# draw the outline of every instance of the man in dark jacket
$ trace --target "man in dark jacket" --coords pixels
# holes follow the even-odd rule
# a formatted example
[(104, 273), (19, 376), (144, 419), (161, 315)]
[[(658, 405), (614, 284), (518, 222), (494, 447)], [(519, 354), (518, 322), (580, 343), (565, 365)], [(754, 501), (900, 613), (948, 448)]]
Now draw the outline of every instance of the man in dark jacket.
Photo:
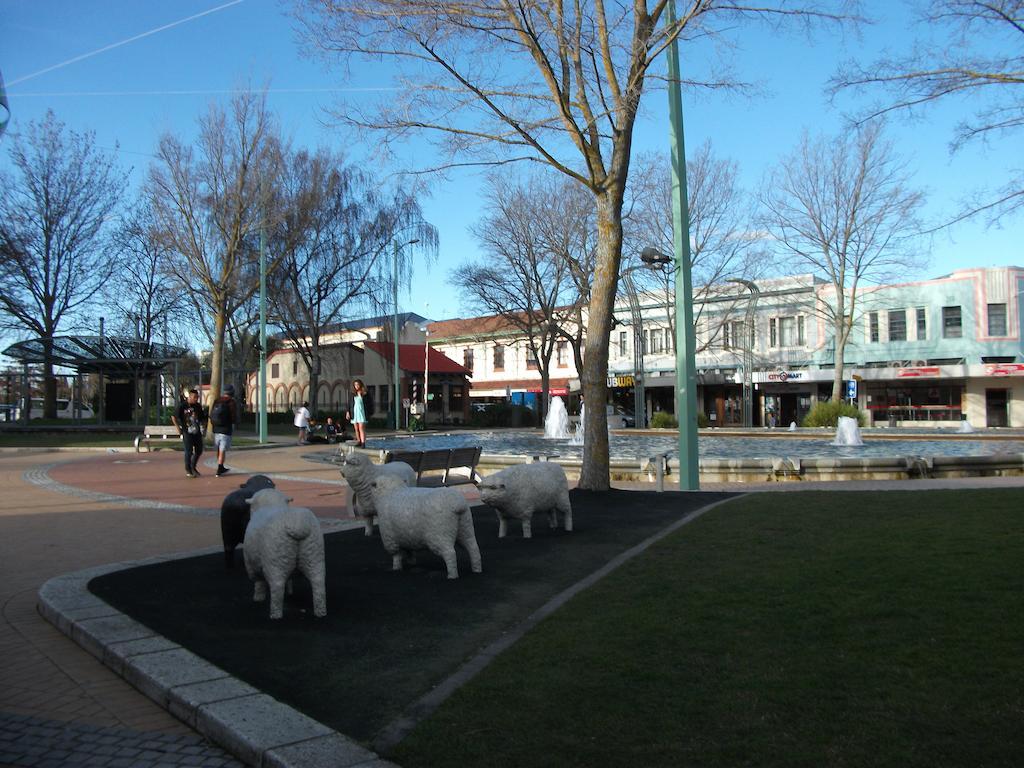
[(172, 420), (183, 440), (186, 476), (193, 478), (199, 476), (198, 461), (202, 453), (207, 421), (207, 414), (199, 400), (199, 393), (195, 388), (189, 391), (187, 400), (180, 402)]
[(218, 466), (215, 476), (220, 477), (230, 471), (225, 465), (227, 452), (231, 445), (233, 428), (238, 419), (237, 402), (234, 397), (235, 390), (232, 384), (227, 384), (223, 393), (215, 402), (211, 410), (211, 420), (213, 424), (214, 442), (218, 452)]

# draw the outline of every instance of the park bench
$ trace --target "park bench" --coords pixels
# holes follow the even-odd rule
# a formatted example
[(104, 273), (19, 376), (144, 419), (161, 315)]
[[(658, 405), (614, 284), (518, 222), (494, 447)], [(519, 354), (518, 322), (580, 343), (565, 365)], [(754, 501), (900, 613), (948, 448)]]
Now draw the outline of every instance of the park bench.
[[(463, 448), (439, 449), (423, 451), (385, 451), (384, 463), (399, 461), (409, 464), (417, 473), (417, 485), (438, 485), (447, 486), (464, 483), (476, 483), (481, 478), (476, 471), (482, 450), (481, 446)], [(443, 472), (440, 476), (435, 475), (424, 477), (424, 472), (438, 472)], [(452, 470), (466, 470), (456, 472)]]
[(177, 439), (180, 435), (177, 427), (170, 425), (148, 425), (143, 428), (142, 433), (135, 437), (134, 444), (136, 452), (140, 452), (140, 447), (142, 442), (146, 443), (147, 450), (153, 450), (150, 442), (152, 438), (159, 437), (163, 440), (170, 438)]

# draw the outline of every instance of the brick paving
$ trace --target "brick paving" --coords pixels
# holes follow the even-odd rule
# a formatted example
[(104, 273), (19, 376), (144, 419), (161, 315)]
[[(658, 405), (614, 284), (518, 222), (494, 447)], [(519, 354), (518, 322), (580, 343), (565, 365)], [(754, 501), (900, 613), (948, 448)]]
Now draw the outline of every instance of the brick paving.
[[(221, 540), (217, 512), (222, 497), (245, 479), (242, 471), (219, 479), (210, 471), (197, 480), (185, 479), (180, 452), (162, 451), (151, 453), (50, 453), (0, 451), (0, 486), (5, 490), (0, 512), (0, 758), (0, 766), (77, 765), (116, 766), (129, 759), (131, 765), (241, 765), (227, 753), (215, 747), (135, 689), (45, 621), (35, 609), (38, 587), (54, 576), (97, 565), (207, 547)], [(233, 456), (252, 457), (257, 468), (285, 475), (294, 471), (296, 480), (276, 480), (297, 503), (314, 508), (320, 516), (343, 523), (348, 516), (346, 491), (335, 468), (301, 460), (298, 448), (240, 452)], [(115, 743), (144, 753), (143, 744), (163, 744), (148, 758), (113, 754), (106, 748)]]
[(243, 764), (194, 733), (168, 733), (140, 731), (126, 728), (97, 726), (86, 722), (73, 722), (0, 712), (0, 765), (33, 768), (50, 768), (84, 766), (100, 768), (148, 768), (194, 766), (205, 768), (242, 768)]

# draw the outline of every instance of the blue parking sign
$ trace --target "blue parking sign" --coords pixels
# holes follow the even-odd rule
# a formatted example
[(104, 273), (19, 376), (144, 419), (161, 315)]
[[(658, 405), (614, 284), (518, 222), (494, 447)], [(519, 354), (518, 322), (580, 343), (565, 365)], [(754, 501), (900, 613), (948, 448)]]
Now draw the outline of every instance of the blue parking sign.
[(857, 397), (858, 391), (858, 382), (855, 380), (848, 380), (846, 383), (846, 398), (854, 401)]

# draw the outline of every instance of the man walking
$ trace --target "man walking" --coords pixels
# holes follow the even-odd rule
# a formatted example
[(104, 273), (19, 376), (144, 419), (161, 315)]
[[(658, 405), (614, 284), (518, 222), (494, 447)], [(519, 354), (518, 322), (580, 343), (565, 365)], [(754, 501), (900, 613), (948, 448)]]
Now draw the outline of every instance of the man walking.
[(308, 402), (303, 402), (300, 408), (295, 411), (294, 425), (298, 428), (298, 445), (306, 445), (309, 423), (311, 416), (308, 406)]
[(203, 443), (206, 431), (207, 415), (205, 410), (199, 401), (199, 392), (195, 389), (190, 389), (187, 400), (180, 403), (172, 420), (183, 440), (186, 476), (192, 478), (199, 476), (198, 461), (203, 451)]
[(232, 443), (233, 426), (238, 420), (237, 402), (234, 397), (235, 391), (233, 385), (227, 384), (221, 396), (214, 403), (211, 409), (210, 416), (213, 425), (214, 441), (218, 454), (218, 466), (215, 476), (220, 477), (230, 471), (225, 465), (226, 454)]

